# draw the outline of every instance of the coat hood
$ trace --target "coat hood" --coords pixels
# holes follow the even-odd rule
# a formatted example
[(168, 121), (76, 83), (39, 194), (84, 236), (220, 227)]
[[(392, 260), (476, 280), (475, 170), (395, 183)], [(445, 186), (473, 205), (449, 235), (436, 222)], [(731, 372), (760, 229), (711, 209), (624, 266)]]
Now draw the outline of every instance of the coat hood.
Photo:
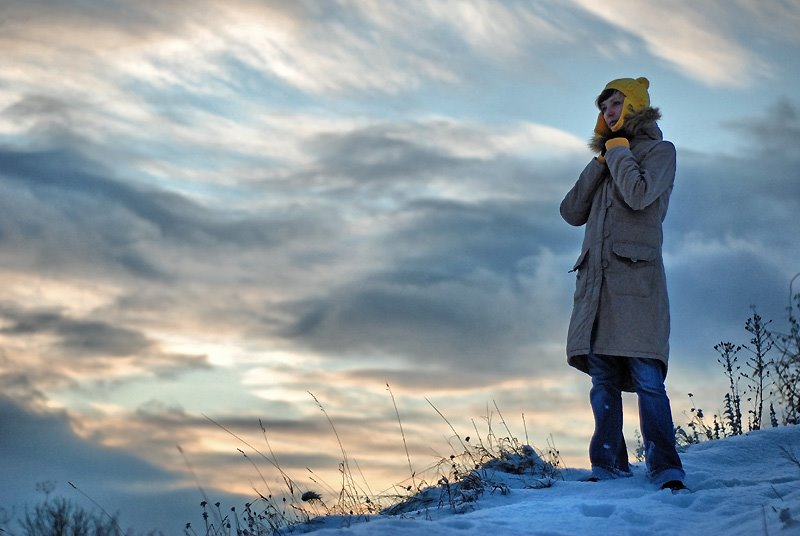
[(602, 154), (605, 150), (605, 144), (609, 139), (619, 137), (624, 137), (630, 140), (638, 136), (643, 136), (653, 139), (663, 139), (662, 133), (656, 123), (662, 117), (659, 108), (647, 107), (631, 114), (625, 120), (624, 127), (621, 131), (615, 132), (608, 131), (607, 133), (599, 134), (595, 133), (589, 143), (589, 147), (595, 152)]

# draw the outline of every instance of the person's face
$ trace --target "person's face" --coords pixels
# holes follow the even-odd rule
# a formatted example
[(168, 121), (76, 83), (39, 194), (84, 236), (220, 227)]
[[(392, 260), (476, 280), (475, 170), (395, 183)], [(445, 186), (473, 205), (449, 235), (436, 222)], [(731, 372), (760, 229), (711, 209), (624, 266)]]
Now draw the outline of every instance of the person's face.
[(609, 128), (613, 128), (613, 127), (621, 117), (623, 104), (625, 96), (622, 92), (617, 91), (604, 101), (600, 103), (600, 109), (603, 114), (604, 119)]

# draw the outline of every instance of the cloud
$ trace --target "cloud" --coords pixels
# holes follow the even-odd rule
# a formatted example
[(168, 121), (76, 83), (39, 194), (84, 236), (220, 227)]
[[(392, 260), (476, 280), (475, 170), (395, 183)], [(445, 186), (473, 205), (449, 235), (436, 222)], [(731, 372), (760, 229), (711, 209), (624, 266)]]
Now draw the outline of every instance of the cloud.
[[(15, 382), (22, 380), (38, 387), (77, 387), (81, 382), (100, 381), (123, 381), (143, 376), (171, 377), (193, 370), (209, 367), (207, 356), (181, 354), (164, 351), (157, 342), (140, 331), (93, 319), (76, 319), (55, 310), (27, 309), (6, 303), (0, 306), (0, 340), (7, 341), (9, 350), (4, 363), (0, 363), (0, 373)], [(25, 377), (15, 376), (13, 370), (24, 371)]]
[(310, 93), (378, 92), (393, 95), (420, 90), (427, 85), (457, 86), (464, 83), (480, 65), (518, 61), (536, 47), (552, 46), (573, 40), (574, 36), (556, 22), (557, 3), (553, 3), (547, 12), (522, 3), (502, 4), (482, 1), (464, 2), (438, 2), (418, 1), (389, 6), (381, 2), (348, 2), (335, 9), (308, 10), (297, 16), (291, 31), (273, 31), (265, 34), (263, 28), (275, 26), (269, 18), (252, 18), (251, 12), (235, 20), (235, 42), (241, 43), (242, 61), (258, 72), (268, 72), (285, 83)]
[[(136, 292), (126, 290), (91, 313), (67, 317), (83, 324), (65, 325), (58, 329), (97, 329), (93, 314), (113, 312), (119, 323), (106, 325), (106, 344), (138, 341), (143, 350), (157, 340), (146, 336), (150, 323), (133, 328), (145, 318), (178, 317), (189, 333), (196, 328), (221, 330), (235, 339), (251, 337), (331, 356), (377, 355), (413, 366), (432, 362), (474, 370), (477, 381), (492, 383), (526, 371), (530, 357), (560, 343), (568, 311), (571, 279), (564, 275), (577, 249), (578, 236), (558, 218), (557, 205), (577, 168), (563, 157), (579, 154), (577, 141), (547, 161), (524, 152), (531, 136), (552, 137), (522, 123), (503, 129), (436, 118), (307, 132), (295, 142), (305, 148), (305, 159), (290, 174), (276, 175), (247, 187), (293, 208), (265, 216), (242, 211), (234, 217), (170, 191), (134, 186), (72, 151), (54, 151), (28, 154), (7, 150), (3, 171), (10, 198), (8, 214), (21, 213), (6, 228), (7, 238), (29, 236), (34, 228), (44, 243), (73, 244), (76, 251), (92, 251), (90, 256), (74, 255), (74, 273), (97, 266), (97, 258), (113, 267), (121, 259), (142, 259), (102, 273), (113, 281), (139, 280)], [(796, 252), (786, 234), (769, 231), (786, 225), (786, 216), (795, 210), (791, 173), (797, 127), (791, 102), (781, 102), (764, 117), (747, 119), (747, 131), (759, 151), (770, 151), (769, 158), (733, 160), (716, 156), (681, 152), (679, 176), (668, 222), (668, 257), (678, 325), (694, 301), (679, 296), (719, 287), (734, 312), (741, 306), (729, 297), (743, 294), (710, 279), (705, 266), (754, 266), (751, 262), (723, 260), (728, 256), (757, 258), (763, 274), (774, 273), (757, 292), (779, 284)], [(708, 311), (709, 332), (738, 314)], [(83, 340), (51, 328), (63, 351)], [(779, 130), (787, 143), (758, 145), (769, 128)], [(55, 211), (58, 217), (33, 221), (29, 215)], [(34, 241), (19, 239), (20, 252), (39, 247)], [(100, 219), (85, 208), (100, 203), (105, 207)], [(732, 221), (729, 210), (746, 199), (747, 203)], [(743, 273), (735, 271), (728, 282), (748, 280)], [(69, 227), (78, 227), (74, 239), (61, 234)], [(28, 253), (15, 256), (16, 262), (37, 257)], [(757, 183), (752, 180), (767, 168), (771, 172)], [(21, 210), (22, 203), (35, 203), (36, 210)], [(205, 295), (213, 287), (213, 302)]]
[(735, 129), (742, 139), (742, 148), (735, 156), (686, 152), (679, 152), (678, 175), (667, 219), (665, 252), (673, 313), (673, 348), (686, 353), (705, 346), (712, 355), (711, 347), (721, 340), (745, 341), (741, 327), (753, 304), (766, 317), (780, 324), (785, 317), (789, 281), (800, 269), (800, 250), (793, 230), (796, 226), (796, 215), (800, 210), (800, 196), (795, 171), (800, 163), (800, 119), (795, 102), (783, 100), (767, 106), (761, 115), (731, 122), (727, 128)]
[(112, 326), (104, 322), (94, 321), (78, 321), (63, 317), (57, 313), (46, 311), (26, 313), (4, 309), (0, 313), (6, 321), (12, 320), (12, 325), (1, 329), (2, 333), (12, 336), (34, 336), (41, 333), (49, 333), (57, 336), (59, 340), (58, 346), (72, 353), (81, 353), (88, 356), (127, 356), (151, 350), (153, 345), (143, 334), (132, 330)]
[[(38, 412), (29, 410), (4, 396), (0, 396), (0, 421), (4, 440), (0, 446), (0, 458), (14, 461), (3, 465), (4, 480), (14, 485), (4, 485), (0, 491), (0, 503), (10, 511), (22, 512), (25, 506), (31, 507), (45, 497), (35, 493), (37, 483), (52, 482), (56, 484), (55, 493), (75, 502), (88, 510), (94, 510), (94, 506), (66, 483), (71, 482), (110, 513), (120, 513), (120, 523), (123, 528), (135, 526), (138, 530), (148, 528), (179, 534), (186, 522), (199, 522), (201, 512), (197, 506), (202, 498), (201, 493), (179, 473), (159, 468), (122, 450), (104, 447), (75, 435), (66, 413), (53, 411)], [(209, 489), (209, 493), (228, 504), (240, 506), (247, 498)]]
[[(57, 3), (53, 6), (14, 4), (8, 10), (10, 20), (26, 20), (28, 42), (38, 46), (28, 46), (26, 56), (59, 56), (58, 51), (43, 47), (43, 43), (56, 41), (69, 46), (76, 59), (83, 62), (101, 61), (114, 68), (109, 74), (116, 78), (132, 78), (153, 87), (197, 89), (210, 83), (222, 90), (238, 84), (233, 66), (244, 66), (254, 73), (310, 93), (350, 90), (374, 90), (393, 93), (416, 87), (424, 80), (453, 81), (457, 75), (445, 65), (420, 53), (419, 46), (405, 40), (406, 47), (385, 46), (397, 38), (397, 34), (382, 35), (370, 30), (357, 7), (318, 9), (298, 3), (289, 7), (279, 2), (239, 2), (223, 6), (208, 1), (188, 10), (180, 2), (163, 2), (156, 11), (145, 5), (120, 4), (77, 10), (68, 3)], [(93, 43), (106, 45), (96, 49), (87, 48), (85, 36), (91, 34)], [(114, 62), (103, 50), (115, 49)], [(118, 10), (126, 11), (126, 17), (118, 17)]]
[(510, 204), (459, 205), (430, 203), (407, 209), (411, 224), (387, 234), (386, 242), (394, 247), (383, 252), (390, 267), (313, 298), (288, 305), (290, 316), (298, 319), (288, 327), (288, 337), (330, 355), (386, 355), (403, 358), (418, 365), (436, 363), (444, 368), (457, 367), (467, 370), (484, 381), (492, 381), (491, 377), (514, 375), (525, 369), (538, 344), (548, 345), (558, 321), (567, 315), (565, 302), (558, 300), (568, 280), (558, 277), (560, 264), (566, 266), (568, 259), (552, 255), (547, 242), (557, 243), (558, 232), (530, 219), (536, 208)]
[(120, 178), (103, 166), (68, 148), (39, 151), (24, 151), (0, 147), (0, 188), (4, 189), (3, 218), (4, 238), (18, 253), (9, 257), (11, 264), (23, 268), (31, 262), (60, 271), (73, 269), (88, 270), (100, 277), (125, 276), (166, 281), (174, 280), (184, 269), (191, 269), (192, 265), (175, 263), (180, 254), (218, 255), (237, 247), (275, 247), (283, 242), (298, 240), (303, 233), (316, 233), (314, 219), (301, 219), (286, 211), (255, 217), (246, 216), (234, 217), (205, 207), (183, 195), (158, 188), (136, 186), (135, 182)]
[[(55, 87), (56, 76), (46, 70), (29, 68), (36, 61), (66, 61), (64, 50), (69, 50), (69, 58), (83, 67), (61, 86), (63, 92), (78, 95), (80, 87), (94, 87), (104, 104), (120, 114), (130, 113), (130, 107), (105, 97), (122, 99), (126, 94), (114, 83), (169, 92), (180, 89), (194, 96), (248, 92), (255, 85), (283, 99), (287, 90), (301, 101), (304, 95), (340, 95), (355, 91), (365, 94), (397, 95), (416, 92), (430, 86), (458, 87), (471, 78), (474, 72), (497, 66), (507, 70), (520, 61), (531, 62), (538, 68), (528, 71), (532, 77), (554, 76), (537, 57), (566, 44), (579, 41), (581, 33), (574, 28), (573, 14), (554, 1), (540, 7), (518, 2), (505, 4), (477, 0), (470, 2), (438, 2), (418, 1), (389, 6), (380, 2), (347, 2), (323, 8), (303, 3), (237, 1), (222, 6), (212, 2), (198, 2), (190, 9), (180, 2), (161, 2), (156, 10), (149, 5), (114, 2), (77, 9), (69, 3), (13, 2), (4, 9), (10, 24), (3, 41), (14, 50), (16, 59), (26, 59), (29, 67), (11, 76), (30, 87)], [(25, 27), (25, 48), (20, 46), (22, 36), (12, 29)], [(134, 106), (142, 99), (127, 95)]]
[[(578, 5), (610, 24), (618, 27), (641, 40), (651, 54), (664, 60), (688, 76), (712, 86), (729, 86), (738, 87), (749, 86), (762, 77), (771, 75), (772, 65), (755, 51), (743, 44), (736, 30), (745, 29), (751, 9), (746, 2), (728, 3), (706, 3), (701, 6), (688, 1), (682, 5), (632, 1), (618, 2), (610, 9), (608, 5), (588, 0), (574, 0)], [(781, 14), (775, 13), (775, 18), (769, 20), (780, 20)]]
[(688, 153), (681, 160), (680, 174), (676, 182), (675, 193), (680, 202), (675, 205), (678, 214), (669, 223), (683, 234), (699, 233), (723, 240), (733, 236), (739, 241), (753, 241), (770, 250), (776, 262), (785, 262), (792, 259), (785, 254), (795, 252), (794, 243), (788, 232), (791, 216), (797, 210), (800, 191), (794, 173), (795, 166), (800, 162), (800, 154), (797, 148), (800, 141), (800, 114), (795, 103), (784, 99), (767, 106), (760, 116), (730, 122), (726, 126), (736, 132), (742, 141), (734, 156)]
[(2, 113), (15, 120), (22, 121), (41, 118), (58, 119), (68, 120), (72, 110), (73, 106), (66, 102), (53, 96), (45, 95), (31, 94), (24, 97), (7, 107)]
[[(776, 167), (769, 166), (763, 177), (769, 181), (775, 181), (770, 175), (779, 171), (779, 167), (783, 165), (785, 160), (797, 161), (800, 157), (800, 147), (796, 144), (800, 136), (800, 111), (796, 102), (784, 97), (769, 105), (761, 116), (747, 117), (726, 122), (723, 126), (733, 129), (743, 137), (742, 148), (750, 147), (754, 144), (761, 152), (763, 164), (769, 165), (773, 163), (773, 159), (777, 158)], [(777, 180), (785, 180), (780, 175)], [(787, 185), (778, 183), (782, 187)]]
[[(570, 278), (564, 274), (580, 240), (563, 225), (554, 209), (566, 189), (542, 180), (535, 189), (554, 193), (537, 199), (516, 184), (524, 160), (512, 162), (504, 158), (458, 158), (452, 154), (442, 161), (440, 149), (382, 138), (377, 130), (329, 138), (317, 167), (345, 180), (339, 199), (377, 199), (390, 187), (403, 217), (394, 219), (392, 211), (374, 230), (366, 256), (382, 259), (383, 263), (368, 263), (371, 269), (281, 306), (288, 321), (280, 332), (294, 342), (335, 357), (371, 355), (390, 362), (399, 358), (418, 368), (440, 363), (445, 371), (460, 366), (490, 384), (525, 372), (529, 357), (561, 342), (561, 330), (568, 315)], [(725, 155), (680, 152), (678, 177), (667, 223), (667, 256), (675, 332), (673, 346), (678, 354), (715, 344), (720, 336), (739, 336), (739, 325), (756, 301), (772, 315), (781, 315), (785, 285), (800, 254), (790, 229), (798, 198), (792, 170), (796, 167), (796, 117), (792, 103), (783, 102), (748, 120), (748, 151), (733, 159)], [(446, 197), (461, 184), (470, 186), (470, 200), (417, 197), (418, 192)], [(393, 160), (378, 174), (364, 155), (383, 155), (383, 149)], [(442, 388), (471, 383), (460, 374), (440, 381)], [(413, 189), (417, 182), (441, 181), (436, 189)], [(783, 135), (775, 144), (764, 133), (768, 128)], [(392, 376), (407, 385), (402, 369)], [(555, 176), (570, 173), (561, 167), (552, 169)], [(491, 174), (491, 183), (480, 181)]]
[[(147, 368), (160, 356), (195, 354), (171, 349), (177, 337), (212, 331), (222, 343), (243, 348), (276, 345), (298, 355), (313, 354), (325, 369), (344, 356), (350, 356), (350, 374), (311, 376), (304, 361), (287, 381), (278, 381), (275, 366), (268, 361), (261, 381), (242, 382), (241, 389), (264, 398), (264, 412), (298, 411), (277, 404), (311, 388), (339, 412), (358, 407), (365, 396), (364, 379), (379, 374), (365, 368), (364, 356), (380, 356), (375, 365), (398, 367), (388, 378), (409, 390), (446, 393), (496, 386), (536, 368), (542, 377), (550, 362), (561, 364), (561, 355), (534, 343), (538, 333), (558, 337), (557, 318), (567, 314), (568, 301), (558, 299), (569, 279), (562, 276), (574, 253), (566, 239), (573, 232), (556, 218), (563, 163), (539, 161), (533, 170), (527, 142), (552, 140), (553, 131), (526, 124), (488, 130), (484, 125), (436, 119), (306, 131), (304, 161), (292, 172), (246, 187), (285, 209), (274, 216), (256, 216), (248, 210), (201, 204), (177, 193), (145, 186), (74, 151), (58, 150), (28, 154), (8, 148), (3, 184), (13, 199), (21, 199), (37, 209), (19, 214), (56, 212), (56, 217), (9, 228), (9, 238), (36, 230), (40, 238), (93, 253), (46, 266), (34, 261), (41, 242), (17, 239), (19, 268), (47, 275), (48, 269), (68, 267), (72, 284), (101, 280), (115, 289), (99, 297), (92, 288), (81, 295), (93, 297), (91, 306), (80, 310), (24, 308), (20, 291), (7, 308), (7, 336), (17, 341), (24, 327), (48, 343), (37, 348), (43, 364), (47, 350), (72, 351), (82, 340), (99, 353), (109, 351), (103, 366), (114, 367), (114, 352), (129, 351)], [(99, 441), (133, 446), (139, 452), (156, 452), (161, 461), (177, 439), (202, 460), (201, 475), (231, 489), (241, 489), (250, 477), (243, 468), (234, 469), (233, 441), (189, 415), (152, 406), (133, 415), (97, 401), (80, 420), (83, 430)], [(267, 423), (282, 439), (276, 447), (287, 464), (336, 465), (330, 450), (319, 452), (321, 430), (310, 417), (301, 414), (296, 421)], [(158, 269), (157, 276), (109, 262), (100, 271), (98, 260), (107, 259), (108, 251), (130, 249)], [(360, 437), (366, 420), (374, 431), (388, 422), (385, 413), (336, 420), (349, 437)], [(270, 235), (266, 220), (290, 213), (292, 238)], [(551, 148), (555, 160), (583, 145), (562, 135)], [(34, 385), (52, 387), (41, 375), (44, 367), (26, 366)], [(168, 396), (154, 387), (143, 388), (138, 396)], [(379, 451), (359, 450), (368, 464)], [(321, 311), (323, 329), (313, 328), (313, 317)], [(242, 431), (244, 420), (221, 419)], [(426, 374), (442, 380), (412, 383)], [(91, 370), (71, 376), (85, 383)], [(100, 219), (86, 207), (103, 207)], [(383, 447), (393, 441), (376, 437), (373, 441)], [(339, 394), (343, 386), (352, 386), (353, 395)], [(224, 476), (214, 474), (221, 464), (228, 468)], [(434, 369), (420, 368), (426, 357)], [(73, 239), (64, 229), (79, 228)]]
[(554, 309), (566, 314), (555, 296), (558, 262), (569, 263), (560, 254), (573, 255), (564, 243), (571, 230), (559, 223), (556, 206), (563, 190), (545, 170), (550, 164), (556, 175), (564, 173), (563, 164), (542, 163), (535, 172), (528, 167), (532, 163), (520, 154), (525, 144), (507, 142), (515, 137), (497, 133), (483, 136), (479, 151), (471, 149), (478, 127), (437, 121), (408, 124), (379, 125), (343, 133), (329, 134), (313, 139), (308, 148), (315, 159), (288, 180), (282, 178), (279, 183), (314, 190), (316, 202), (327, 202), (338, 221), (352, 222), (352, 233), (344, 226), (339, 244), (350, 249), (335, 265), (357, 256), (359, 263), (328, 284), (307, 286), (305, 296), (283, 302), (280, 309), (287, 321), (277, 333), (326, 355), (354, 355), (375, 352), (420, 362), (434, 359), (486, 371), (500, 354), (508, 368), (494, 367), (510, 375), (531, 351), (532, 339), (548, 330)]

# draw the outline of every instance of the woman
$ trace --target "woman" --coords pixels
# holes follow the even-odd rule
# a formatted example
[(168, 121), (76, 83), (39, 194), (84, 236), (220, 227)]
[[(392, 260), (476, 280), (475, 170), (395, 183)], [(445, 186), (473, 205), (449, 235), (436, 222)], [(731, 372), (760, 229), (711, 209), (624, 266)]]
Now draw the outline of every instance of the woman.
[(676, 448), (670, 405), (664, 386), (669, 356), (669, 307), (662, 255), (662, 223), (666, 214), (675, 176), (675, 148), (663, 136), (656, 122), (661, 117), (658, 109), (650, 106), (648, 80), (624, 78), (609, 82), (595, 101), (600, 110), (590, 146), (600, 154), (587, 165), (560, 205), (561, 216), (571, 225), (585, 227), (582, 251), (572, 271), (578, 272), (567, 346), (568, 364), (592, 376), (590, 399), (596, 426), (589, 450), (593, 481), (631, 476), (627, 452), (622, 432), (622, 391), (636, 391), (639, 401), (640, 421), (649, 479), (658, 486), (675, 490), (684, 489), (684, 472)]

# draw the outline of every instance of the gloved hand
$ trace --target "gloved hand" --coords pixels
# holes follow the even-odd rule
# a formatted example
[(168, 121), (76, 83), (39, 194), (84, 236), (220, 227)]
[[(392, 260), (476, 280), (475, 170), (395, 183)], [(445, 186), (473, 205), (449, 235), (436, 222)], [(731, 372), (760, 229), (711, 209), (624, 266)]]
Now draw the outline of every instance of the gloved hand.
[(631, 146), (627, 138), (621, 137), (616, 137), (618, 138), (613, 138), (606, 141), (605, 146), (606, 152), (611, 149), (617, 147), (623, 147), (628, 148)]
[(611, 149), (615, 147), (624, 147), (629, 148), (630, 146), (629, 142), (626, 138), (622, 137), (618, 137), (607, 140), (605, 144), (605, 148), (597, 158), (598, 163), (602, 164), (606, 164), (605, 156), (606, 152)]

